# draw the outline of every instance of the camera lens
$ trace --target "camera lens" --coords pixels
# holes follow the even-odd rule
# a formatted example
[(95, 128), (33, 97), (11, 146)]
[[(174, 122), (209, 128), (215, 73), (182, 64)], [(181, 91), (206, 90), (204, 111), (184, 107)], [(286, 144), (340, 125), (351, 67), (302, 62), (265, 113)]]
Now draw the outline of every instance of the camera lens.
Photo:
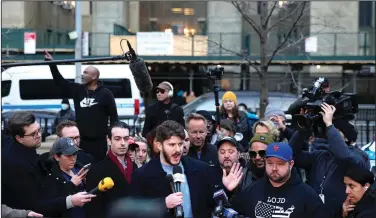
[(313, 122), (312, 124), (312, 119), (308, 114), (306, 115), (305, 115), (297, 117), (297, 118), (296, 122), (299, 128), (302, 129), (308, 129), (312, 126)]

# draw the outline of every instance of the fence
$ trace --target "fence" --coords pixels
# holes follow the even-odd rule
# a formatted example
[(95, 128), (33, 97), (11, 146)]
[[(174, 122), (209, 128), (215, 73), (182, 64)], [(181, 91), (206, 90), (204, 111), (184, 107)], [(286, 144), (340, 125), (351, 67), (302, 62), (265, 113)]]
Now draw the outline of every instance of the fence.
[[(193, 35), (189, 36), (181, 35), (174, 35), (173, 45), (174, 47), (174, 56), (236, 56), (236, 53), (241, 53), (253, 56), (258, 56), (260, 52), (260, 40), (256, 34), (248, 33), (209, 33), (206, 35)], [(309, 55), (344, 56), (370, 56), (375, 55), (376, 33), (360, 32), (356, 33), (311, 33), (311, 36), (317, 36), (317, 51)], [(44, 49), (56, 50), (60, 51), (64, 50), (74, 52), (74, 40), (70, 40), (68, 36), (68, 31), (38, 31), (27, 29), (10, 29), (2, 28), (2, 51), (17, 50), (22, 51), (24, 46), (24, 32), (31, 31), (36, 32), (37, 37), (36, 42), (36, 48), (41, 50)], [(127, 35), (119, 36), (119, 31), (115, 28), (115, 33), (89, 33), (89, 45), (90, 55), (94, 56), (98, 55), (103, 56), (113, 55), (118, 52), (117, 50), (111, 51), (112, 48), (119, 48), (119, 38), (126, 38), (135, 43), (136, 35)], [(278, 55), (286, 55), (295, 56), (305, 54), (305, 41), (306, 37), (292, 38), (288, 39), (288, 44), (293, 45), (282, 49)], [(268, 50), (272, 51), (283, 38), (279, 33), (269, 33)]]

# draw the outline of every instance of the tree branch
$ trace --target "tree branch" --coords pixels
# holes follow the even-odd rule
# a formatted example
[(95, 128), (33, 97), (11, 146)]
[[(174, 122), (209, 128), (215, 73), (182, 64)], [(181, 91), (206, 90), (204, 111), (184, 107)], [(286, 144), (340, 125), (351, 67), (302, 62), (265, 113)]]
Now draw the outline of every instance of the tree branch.
[(268, 23), (275, 9), (277, 4), (278, 4), (278, 1), (275, 1), (273, 6), (264, 24), (263, 23), (264, 27), (267, 27), (268, 25)]
[(292, 32), (295, 28), (299, 21), (300, 21), (304, 14), (304, 10), (307, 3), (308, 2), (303, 2), (302, 5), (302, 10), (301, 10), (299, 15), (292, 25), (287, 35), (283, 40), (277, 47), (272, 54), (267, 62), (267, 66), (271, 63), (273, 59), (276, 54), (282, 47), (287, 41), (290, 36)]
[(255, 23), (240, 7), (240, 6), (237, 1), (233, 1), (231, 2), (233, 5), (238, 11), (241, 15), (252, 27), (261, 39), (261, 32), (260, 30)]
[[(300, 8), (299, 6), (297, 7), (290, 13), (279, 20), (268, 28), (267, 32), (268, 32), (279, 25), (280, 24), (282, 23), (289, 18), (295, 15), (299, 8)], [(301, 4), (303, 8), (302, 7), (301, 13), (304, 12), (305, 9), (304, 9), (307, 3), (308, 2), (302, 2)], [(306, 8), (306, 9), (310, 9), (308, 8), (310, 7)]]

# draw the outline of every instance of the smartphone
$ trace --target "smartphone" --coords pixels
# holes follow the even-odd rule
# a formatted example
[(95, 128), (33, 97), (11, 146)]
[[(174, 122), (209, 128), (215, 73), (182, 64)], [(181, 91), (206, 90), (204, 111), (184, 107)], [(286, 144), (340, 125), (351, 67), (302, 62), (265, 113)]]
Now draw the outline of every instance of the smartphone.
[[(89, 170), (91, 166), (91, 163), (88, 164), (83, 167), (84, 171), (83, 169), (82, 172)], [(81, 175), (80, 173), (79, 175)]]

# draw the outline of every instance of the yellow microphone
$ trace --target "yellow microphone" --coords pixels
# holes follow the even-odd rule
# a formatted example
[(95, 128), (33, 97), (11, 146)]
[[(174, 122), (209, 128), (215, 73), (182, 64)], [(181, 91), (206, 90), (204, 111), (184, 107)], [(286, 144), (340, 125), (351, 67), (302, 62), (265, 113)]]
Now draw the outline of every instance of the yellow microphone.
[(97, 192), (98, 190), (102, 192), (105, 192), (112, 188), (114, 186), (114, 182), (110, 177), (106, 177), (100, 181), (97, 187), (88, 192), (88, 194), (93, 194)]

